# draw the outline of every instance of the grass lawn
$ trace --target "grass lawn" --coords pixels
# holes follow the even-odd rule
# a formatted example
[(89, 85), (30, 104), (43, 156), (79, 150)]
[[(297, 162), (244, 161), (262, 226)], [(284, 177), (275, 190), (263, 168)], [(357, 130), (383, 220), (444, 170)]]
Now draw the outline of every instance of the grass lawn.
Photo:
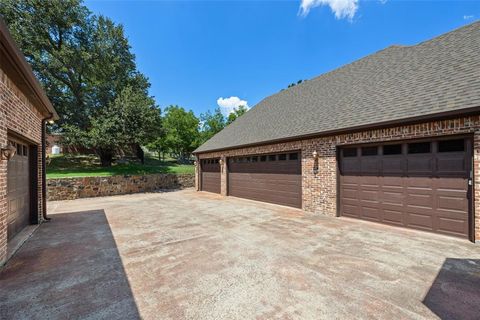
[(157, 173), (175, 173), (179, 174), (186, 173), (194, 173), (194, 165), (184, 165), (178, 164), (174, 161), (160, 161), (156, 159), (146, 157), (144, 165), (137, 163), (131, 163), (121, 164), (113, 163), (111, 167), (106, 168), (101, 166), (98, 157), (91, 155), (57, 155), (49, 157), (51, 160), (46, 169), (47, 173), (47, 178), (85, 177), (100, 176), (127, 175), (137, 175)]

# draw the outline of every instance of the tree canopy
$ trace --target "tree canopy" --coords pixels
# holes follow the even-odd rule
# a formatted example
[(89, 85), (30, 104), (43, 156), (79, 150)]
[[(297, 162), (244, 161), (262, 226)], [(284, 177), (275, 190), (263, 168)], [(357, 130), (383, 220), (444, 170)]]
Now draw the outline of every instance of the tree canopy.
[[(148, 96), (149, 83), (146, 77), (136, 69), (135, 56), (131, 53), (129, 44), (124, 34), (123, 26), (116, 24), (107, 17), (93, 15), (79, 0), (1, 0), (0, 5), (0, 12), (5, 18), (14, 38), (21, 48), (26, 58), (42, 84), (60, 116), (60, 120), (53, 129), (61, 130), (65, 129), (66, 141), (75, 141), (96, 150), (100, 157), (104, 156), (105, 145), (109, 144), (112, 149), (120, 147), (119, 142), (127, 140), (131, 143), (145, 143), (152, 134), (151, 123), (138, 125), (141, 115), (155, 112), (154, 100)], [(93, 138), (97, 133), (106, 132), (115, 131), (112, 137)], [(72, 133), (78, 134), (82, 131), (86, 131), (90, 134), (82, 134), (82, 139), (67, 136)], [(114, 114), (115, 107), (122, 110), (124, 118)], [(116, 138), (119, 132), (117, 127), (123, 125), (125, 129), (120, 131), (123, 138)], [(159, 117), (154, 117), (152, 121), (157, 123)], [(125, 126), (126, 121), (128, 116), (129, 125)], [(139, 132), (148, 128), (149, 132)]]
[(115, 23), (107, 17), (95, 15), (79, 0), (0, 0), (0, 14), (4, 16), (14, 39), (18, 44), (60, 116), (60, 120), (48, 129), (63, 133), (64, 144), (69, 145), (82, 146), (95, 151), (100, 158), (102, 165), (107, 166), (111, 165), (114, 156), (120, 149), (133, 146), (143, 154), (141, 146), (146, 146), (159, 154), (169, 153), (181, 161), (187, 161), (192, 151), (247, 111), (245, 107), (241, 106), (225, 117), (217, 107), (213, 112), (208, 111), (197, 118), (192, 111), (187, 111), (182, 107), (174, 105), (166, 108), (163, 118), (153, 98), (148, 93), (150, 85), (148, 80), (137, 68), (134, 55), (124, 32), (123, 26)]
[(165, 111), (165, 115), (163, 119), (163, 125), (165, 132), (165, 147), (171, 152), (173, 156), (182, 161), (187, 161), (192, 151), (193, 151), (198, 147), (200, 142), (199, 125), (199, 120), (192, 111), (187, 111), (182, 107), (174, 105), (166, 108)]
[(226, 120), (226, 123), (227, 125), (231, 123), (237, 119), (239, 117), (246, 113), (248, 110), (246, 107), (241, 105), (237, 108), (234, 109), (228, 116)]
[(226, 120), (220, 109), (216, 108), (213, 113), (209, 111), (200, 115), (201, 131), (201, 143), (202, 143), (208, 140), (223, 129), (226, 125)]

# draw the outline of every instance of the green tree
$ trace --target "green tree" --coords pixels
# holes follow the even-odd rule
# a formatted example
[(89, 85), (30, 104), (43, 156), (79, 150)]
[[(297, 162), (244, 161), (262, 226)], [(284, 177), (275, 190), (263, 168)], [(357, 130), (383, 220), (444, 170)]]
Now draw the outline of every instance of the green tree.
[(102, 166), (110, 166), (117, 149), (127, 146), (138, 146), (149, 143), (155, 140), (157, 136), (161, 135), (160, 114), (160, 109), (156, 107), (152, 99), (146, 96), (141, 92), (136, 91), (130, 87), (126, 87), (120, 93), (117, 98), (110, 103), (108, 107), (100, 110), (90, 121), (90, 125), (89, 130), (82, 130), (78, 126), (70, 125), (64, 125), (65, 133), (65, 144), (80, 145), (93, 149), (100, 159)]
[[(142, 143), (151, 132), (136, 132), (139, 122), (130, 114), (149, 113), (153, 108), (153, 100), (148, 95), (149, 81), (136, 69), (135, 58), (131, 51), (122, 26), (116, 24), (106, 17), (93, 15), (79, 0), (0, 0), (0, 12), (4, 17), (13, 35), (43, 86), (61, 118), (54, 129), (65, 132), (66, 141), (93, 148), (105, 156), (101, 159), (104, 164), (109, 150), (121, 147), (120, 142), (137, 144)], [(108, 109), (115, 109), (115, 104), (123, 104), (122, 99), (134, 99), (126, 104), (131, 107), (122, 109), (124, 119), (120, 119)], [(121, 131), (122, 137), (117, 139), (118, 130), (110, 137), (101, 137), (96, 135), (114, 130), (123, 125), (125, 130)], [(149, 124), (140, 128), (150, 128)]]
[(187, 111), (182, 107), (174, 105), (175, 106), (170, 106), (165, 109), (165, 115), (163, 119), (163, 127), (165, 131), (165, 145), (171, 154), (181, 162), (184, 162), (188, 160), (192, 151), (198, 147), (200, 141), (199, 124), (199, 120), (192, 111)]
[(165, 159), (165, 153), (168, 152), (165, 136), (163, 133), (151, 142), (147, 144), (147, 148), (151, 151), (156, 153), (159, 160), (164, 161)]
[(92, 57), (92, 27), (94, 22), (87, 8), (80, 5), (80, 1), (74, 0), (61, 1), (57, 0), (50, 1), (34, 0), (1, 0), (0, 5), (0, 12), (4, 17), (13, 36), (44, 87), (46, 92), (62, 118), (62, 122), (67, 121), (72, 124), (85, 125), (81, 120), (85, 120), (88, 107), (88, 95), (90, 88), (85, 85), (85, 79), (93, 72)]
[(287, 88), (290, 88), (300, 84), (306, 80), (299, 80), (295, 83), (293, 83), (289, 84)]
[(106, 107), (126, 85), (146, 90), (149, 85), (145, 77), (137, 71), (133, 55), (121, 25), (117, 25), (106, 17), (93, 15), (79, 0), (1, 0), (0, 5), (0, 12), (4, 17), (16, 41), (19, 45), (61, 117), (59, 125), (66, 124), (79, 126), (84, 129), (88, 128), (90, 117), (100, 108)]
[(119, 130), (122, 134), (122, 139), (121, 143), (126, 144), (135, 144), (142, 145), (147, 144), (156, 139), (161, 133), (161, 111), (155, 104), (154, 100), (143, 92), (127, 85), (120, 93), (110, 105), (107, 111), (119, 116), (120, 125)]
[(226, 120), (224, 116), (221, 112), (220, 108), (216, 108), (212, 114), (209, 110), (205, 113), (200, 115), (201, 130), (200, 137), (202, 143), (208, 140), (223, 129), (226, 125)]
[(226, 122), (227, 125), (231, 123), (237, 119), (239, 117), (246, 113), (249, 110), (244, 106), (239, 106), (239, 107), (234, 109), (228, 116)]

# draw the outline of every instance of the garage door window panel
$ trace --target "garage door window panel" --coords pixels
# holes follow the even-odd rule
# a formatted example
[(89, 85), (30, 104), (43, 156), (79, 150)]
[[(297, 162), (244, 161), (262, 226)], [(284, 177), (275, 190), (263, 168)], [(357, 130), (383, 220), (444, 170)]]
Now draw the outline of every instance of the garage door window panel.
[(342, 158), (342, 160), (339, 167), (340, 167), (341, 172), (345, 174), (359, 174), (361, 170), (360, 169), (360, 157), (356, 156), (358, 155), (358, 148), (346, 148), (341, 150)]
[(464, 139), (457, 139), (453, 140), (447, 140), (439, 141), (438, 144), (438, 152), (441, 153), (460, 152), (464, 152), (465, 150), (465, 146), (466, 140)]
[(405, 171), (406, 163), (406, 159), (403, 150), (405, 145), (399, 144), (388, 144), (381, 147), (382, 151), (381, 163), (382, 173), (385, 176), (391, 175), (396, 176), (401, 176)]
[(402, 145), (400, 144), (395, 144), (393, 145), (384, 145), (382, 149), (383, 149), (383, 155), (387, 156), (396, 155), (401, 155), (402, 153)]
[(360, 170), (363, 175), (378, 175), (380, 172), (380, 160), (378, 156), (377, 158), (378, 152), (378, 146), (372, 147), (362, 147), (361, 149), (360, 166)]
[(465, 150), (467, 150), (469, 141), (465, 139), (457, 139), (453, 140), (438, 141), (437, 166), (438, 170), (441, 175), (447, 177), (462, 177), (468, 174), (469, 170), (469, 160), (466, 156)]
[(408, 154), (421, 154), (430, 153), (431, 151), (431, 143), (429, 142), (420, 142), (418, 143), (409, 143), (408, 146)]

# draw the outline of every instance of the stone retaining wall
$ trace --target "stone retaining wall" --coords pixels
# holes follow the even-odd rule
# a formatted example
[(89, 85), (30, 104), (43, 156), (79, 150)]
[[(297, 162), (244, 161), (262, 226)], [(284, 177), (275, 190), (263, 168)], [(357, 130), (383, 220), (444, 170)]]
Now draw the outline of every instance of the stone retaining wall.
[(172, 189), (194, 187), (194, 174), (153, 174), (149, 175), (115, 176), (107, 177), (97, 177), (69, 178), (47, 179), (48, 201), (64, 200), (71, 200), (81, 198), (107, 196), (136, 193), (149, 192), (162, 189)]

